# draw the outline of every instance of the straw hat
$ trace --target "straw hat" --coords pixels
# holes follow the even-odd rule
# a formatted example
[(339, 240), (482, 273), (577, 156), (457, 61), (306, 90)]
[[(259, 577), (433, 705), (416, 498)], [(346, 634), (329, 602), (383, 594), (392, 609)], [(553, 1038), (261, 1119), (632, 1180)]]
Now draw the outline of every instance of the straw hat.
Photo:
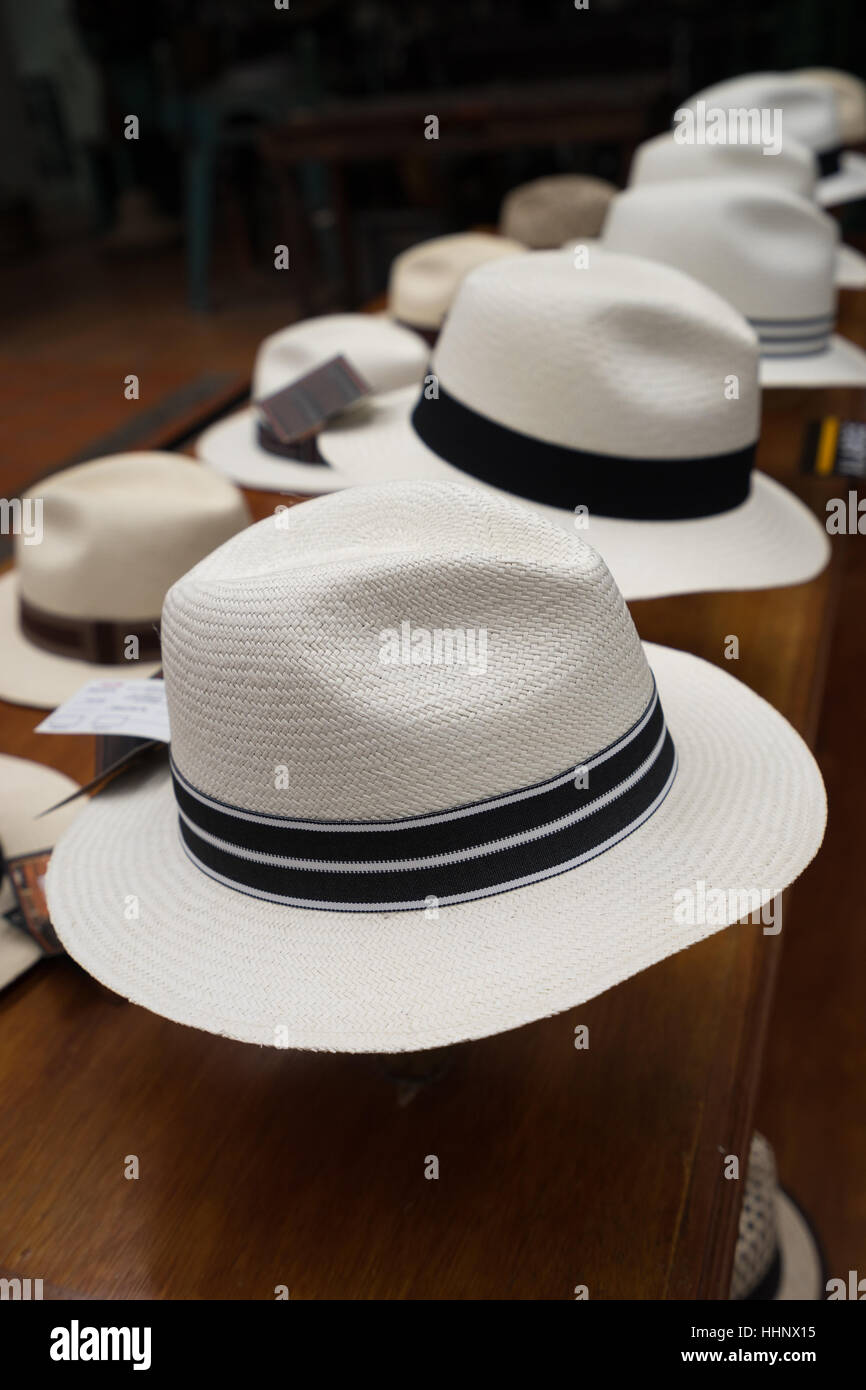
[[(373, 391), (385, 391), (420, 382), (429, 356), (429, 347), (419, 335), (381, 315), (345, 313), (319, 316), (294, 324), (262, 340), (254, 364), (251, 396), (255, 403), (292, 384), (337, 355), (344, 355)], [(244, 487), (303, 494), (329, 491), (328, 471), (305, 457), (293, 458), (270, 436), (254, 403), (206, 430), (197, 441), (196, 452), (201, 461)]]
[[(419, 1050), (504, 1031), (575, 1006), (743, 915), (741, 899), (719, 914), (683, 913), (677, 894), (699, 881), (751, 894), (755, 910), (800, 873), (821, 845), (826, 801), (818, 767), (797, 733), (772, 707), (727, 673), (684, 652), (641, 644), (621, 596), (598, 553), (520, 505), (472, 488), (420, 483), (350, 490), (261, 521), (213, 553), (171, 588), (161, 624), (173, 767), (128, 774), (95, 799), (60, 841), (48, 871), (51, 920), (70, 955), (112, 990), (170, 1019), (248, 1042), (339, 1051)], [(139, 902), (134, 922), (123, 915), (129, 893)]]
[(51, 849), (60, 833), (69, 826), (81, 808), (81, 802), (69, 805), (37, 820), (39, 815), (76, 791), (77, 784), (59, 772), (35, 762), (4, 754), (0, 754), (0, 906), (0, 989), (31, 967), (42, 955), (37, 942), (11, 923), (6, 916), (16, 905), (16, 895), (4, 868), (4, 860)]
[(533, 249), (555, 249), (571, 237), (596, 236), (600, 233), (609, 204), (618, 190), (611, 182), (595, 177), (572, 174), (559, 174), (538, 179), (515, 188), (506, 195), (500, 213), (500, 231)]
[[(411, 477), (471, 482), (517, 495), (568, 532), (589, 521), (582, 535), (602, 553), (627, 600), (711, 589), (756, 588), (803, 582), (824, 568), (830, 552), (826, 533), (816, 518), (790, 493), (752, 466), (760, 415), (757, 338), (739, 312), (696, 280), (655, 262), (594, 247), (584, 268), (564, 252), (539, 252), (482, 267), (466, 278), (431, 359), (430, 377), (423, 389), (382, 394), (342, 425), (323, 431), (317, 442), (338, 486)], [(577, 507), (588, 508), (588, 518), (574, 515)]]
[(0, 579), (0, 699), (51, 709), (96, 677), (127, 679), (151, 674), (159, 667), (158, 621), (163, 598), (170, 584), (198, 560), (249, 522), (249, 510), (239, 491), (185, 457), (163, 453), (128, 453), (94, 460), (57, 473), (32, 488), (23, 499), (42, 504), (42, 537), (32, 544), (24, 535), (16, 535), (15, 568)]
[(843, 149), (843, 126), (851, 123), (853, 98), (849, 84), (846, 98), (840, 101), (840, 82), (802, 71), (790, 73), (755, 73), (719, 83), (698, 93), (687, 101), (680, 110), (696, 110), (700, 100), (707, 109), (736, 112), (751, 111), (781, 114), (781, 130), (784, 145), (793, 138), (813, 151), (818, 161), (820, 176), (816, 191), (817, 200), (826, 207), (866, 197), (866, 157)]
[(779, 1186), (774, 1154), (767, 1140), (756, 1132), (751, 1142), (730, 1291), (731, 1300), (764, 1301), (823, 1300), (825, 1283), (821, 1253), (807, 1218), (791, 1197)]
[(760, 341), (763, 386), (866, 386), (866, 354), (860, 347), (835, 333), (838, 224), (814, 204), (778, 186), (760, 187), (755, 180), (703, 180), (640, 185), (625, 192), (613, 203), (603, 238), (607, 249), (659, 260), (697, 278), (730, 301), (752, 322)]
[[(793, 193), (812, 200), (817, 197), (817, 164), (811, 151), (794, 139), (786, 136), (778, 155), (765, 156), (762, 144), (754, 143), (711, 144), (681, 143), (672, 132), (665, 132), (638, 146), (630, 167), (629, 188), (655, 183), (707, 178), (731, 178), (760, 181), (761, 188), (778, 185)], [(838, 288), (860, 289), (866, 287), (866, 257), (854, 247), (840, 244), (838, 248), (835, 281)]]
[(866, 141), (866, 83), (853, 74), (833, 68), (800, 68), (790, 75), (824, 84), (832, 89), (836, 103), (840, 138), (843, 144), (858, 144)]
[(419, 243), (402, 252), (393, 260), (389, 274), (388, 295), (389, 312), (395, 320), (426, 335), (428, 342), (435, 339), (465, 274), (489, 261), (523, 252), (525, 248), (518, 242), (507, 237), (481, 232), (463, 232), (439, 237)]

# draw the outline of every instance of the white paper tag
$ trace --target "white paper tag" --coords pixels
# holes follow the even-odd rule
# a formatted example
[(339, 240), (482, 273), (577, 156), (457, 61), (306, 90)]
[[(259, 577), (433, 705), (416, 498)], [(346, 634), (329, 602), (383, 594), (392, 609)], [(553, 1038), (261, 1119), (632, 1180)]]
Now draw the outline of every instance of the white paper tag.
[(170, 743), (170, 736), (164, 684), (163, 680), (155, 678), (128, 681), (105, 679), (91, 681), (58, 707), (37, 727), (36, 732), (62, 734), (125, 735)]

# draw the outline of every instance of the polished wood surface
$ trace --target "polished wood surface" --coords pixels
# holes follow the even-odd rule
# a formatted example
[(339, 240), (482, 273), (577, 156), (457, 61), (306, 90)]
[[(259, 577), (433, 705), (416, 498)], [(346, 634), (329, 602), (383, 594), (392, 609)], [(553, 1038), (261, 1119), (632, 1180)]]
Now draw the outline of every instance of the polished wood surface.
[[(42, 1277), (53, 1297), (268, 1299), (284, 1283), (294, 1298), (569, 1299), (584, 1284), (593, 1299), (726, 1297), (741, 1188), (723, 1177), (724, 1154), (747, 1154), (775, 980), (788, 932), (807, 945), (814, 926), (799, 908), (821, 868), (821, 857), (787, 896), (782, 939), (739, 925), (635, 977), (580, 1008), (516, 1031), (457, 1047), (429, 1061), (365, 1058), (261, 1050), (183, 1028), (108, 996), (69, 961), (45, 962), (0, 997), (0, 1274)], [(826, 573), (809, 584), (783, 590), (686, 596), (632, 605), (642, 636), (693, 651), (737, 674), (814, 740), (839, 596), (861, 554), (844, 543)], [(820, 510), (840, 484), (797, 475), (804, 422), (832, 412), (866, 420), (863, 392), (768, 393), (760, 462)], [(0, 749), (32, 756), (85, 777), (92, 757), (91, 741), (34, 735), (41, 713), (4, 705), (0, 707)], [(140, 1179), (124, 1180), (124, 1160), (133, 1153), (140, 1159)], [(256, 516), (270, 510), (278, 498), (260, 493), (252, 498)], [(724, 661), (727, 635), (739, 636), (740, 661)], [(576, 1025), (589, 1026), (590, 1049), (574, 1049)], [(439, 1180), (424, 1178), (427, 1156), (440, 1159)], [(858, 304), (849, 303), (852, 332), (861, 330)]]

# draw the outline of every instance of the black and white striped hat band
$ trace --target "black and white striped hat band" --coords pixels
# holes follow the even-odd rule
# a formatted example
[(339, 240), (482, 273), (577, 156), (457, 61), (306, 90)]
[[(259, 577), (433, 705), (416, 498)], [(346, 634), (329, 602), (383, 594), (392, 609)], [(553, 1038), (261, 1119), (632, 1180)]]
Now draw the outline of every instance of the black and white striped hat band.
[(835, 326), (835, 312), (823, 315), (799, 319), (781, 319), (777, 320), (750, 318), (749, 322), (758, 336), (762, 357), (784, 357), (807, 356), (823, 352), (828, 348)]
[(196, 789), (171, 761), (182, 843), (187, 855), (202, 872), (228, 888), (283, 905), (339, 911), (383, 911), (412, 910), (464, 902), (518, 888), (565, 872), (610, 849), (646, 821), (663, 802), (676, 776), (676, 754), (655, 688), (645, 712), (629, 731), (605, 749), (547, 781), (469, 805), (400, 820), (367, 822), (294, 820), (224, 805)]

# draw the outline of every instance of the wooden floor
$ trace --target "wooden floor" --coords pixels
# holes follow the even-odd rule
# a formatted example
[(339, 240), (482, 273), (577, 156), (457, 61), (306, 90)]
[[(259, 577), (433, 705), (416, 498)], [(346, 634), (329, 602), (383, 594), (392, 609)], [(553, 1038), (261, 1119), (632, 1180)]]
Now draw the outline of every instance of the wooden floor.
[[(60, 1084), (83, 1114), (92, 1102), (95, 1130), (82, 1148), (81, 1195), (103, 1185), (106, 1208), (123, 1225), (128, 1279), (118, 1274), (110, 1215), (98, 1231), (77, 1215), (75, 1193), (64, 1193), (62, 1235), (79, 1253), (57, 1262), (53, 1295), (102, 1294), (116, 1277), (125, 1296), (262, 1297), (254, 1251), (244, 1247), (244, 1233), (269, 1234), (259, 1198), (262, 1187), (295, 1211), (282, 1236), (309, 1252), (329, 1246), (342, 1222), (353, 1228), (357, 1266), (291, 1275), (298, 1296), (369, 1296), (386, 1287), (392, 1296), (433, 1297), (448, 1280), (467, 1297), (569, 1297), (529, 1232), (515, 1224), (512, 1237), (526, 1245), (504, 1292), (479, 1259), (485, 1233), (509, 1215), (497, 1212), (500, 1156), (484, 1149), (482, 1170), (467, 1175), (420, 1219), (430, 1240), (458, 1214), (467, 1224), (453, 1258), (460, 1277), (433, 1265), (410, 1284), (389, 1283), (389, 1270), (365, 1264), (364, 1248), (375, 1245), (370, 1215), (402, 1176), (391, 1171), (381, 1134), (390, 1131), (424, 1155), (444, 1104), (441, 1094), (395, 1118), (368, 1062), (352, 1062), (356, 1080), (348, 1106), (335, 1059), (269, 1057), (146, 1016), (152, 1060), (146, 1089), (129, 1095), (141, 1075), (122, 1009), (94, 1005), (89, 983), (67, 964), (55, 964), (58, 989), (43, 994), (46, 1053), (34, 1056), (35, 1036), (21, 1031), (5, 1039), (19, 1068), (33, 1070), (21, 1092), (21, 1142), (10, 1173), (11, 1189), (35, 1210), (26, 1142), (57, 1103)], [(830, 827), (823, 851), (789, 898), (769, 1026), (739, 1037), (737, 1017), (716, 1017), (717, 1037), (732, 1036), (715, 1061), (719, 1088), (726, 1086), (726, 1067), (745, 1049), (766, 1047), (758, 1094), (739, 1097), (776, 1148), (783, 1182), (808, 1210), (823, 1241), (831, 1274), (866, 1268), (866, 918), (860, 869), (866, 809), (866, 737), (863, 694), (866, 662), (866, 537), (835, 541), (834, 573), (819, 584), (837, 586), (835, 623), (825, 631), (826, 688), (822, 709), (809, 709), (809, 692), (773, 684), (780, 642), (792, 641), (827, 594), (813, 586), (779, 592), (775, 626), (757, 627), (765, 646), (753, 667), (803, 725), (817, 727), (817, 749), (830, 797)], [(6, 434), (15, 444), (0, 465), (0, 494), (7, 495), (204, 372), (246, 373), (259, 338), (294, 317), (291, 300), (249, 285), (208, 317), (184, 309), (181, 262), (174, 254), (139, 266), (101, 261), (84, 247), (0, 274), (0, 294), (12, 311), (0, 354)], [(207, 1171), (184, 1171), (185, 1246), (171, 1246), (171, 1178), (165, 1172), (131, 1223), (122, 1216), (117, 1184), (98, 1176), (114, 1118), (104, 1096), (110, 1084), (128, 1112), (150, 1116), (150, 1148), (161, 1160), (186, 1141), (218, 1159), (226, 1127), (257, 1126), (255, 1145), (238, 1169), (238, 1185), (224, 1211), (212, 1210)], [(720, 1287), (729, 1231), (706, 1256), (688, 1248), (690, 1212), (657, 1210), (629, 1248), (611, 1210), (586, 1229), (585, 1260), (599, 1260), (612, 1225), (620, 1251), (607, 1258), (609, 1277), (592, 1297), (640, 1297), (653, 1268), (678, 1249), (685, 1267), (659, 1269), (655, 1297)], [(525, 1068), (525, 1098), (555, 1088), (546, 1042), (560, 1025), (554, 1020), (473, 1047), (457, 1067), (451, 1101), (468, 1145), (484, 1143), (472, 1083), (506, 1091), (506, 1078)], [(573, 1095), (578, 1110), (567, 1123), (597, 1128), (598, 1165), (618, 1163), (597, 1119), (598, 1107), (640, 1107), (648, 1139), (646, 1157), (663, 1200), (664, 1091), (614, 1095), (601, 1072)], [(863, 399), (850, 392), (795, 401), (778, 392), (770, 404), (774, 456), (761, 462), (788, 475), (805, 420), (832, 408), (866, 419)], [(677, 601), (675, 631), (671, 609), (638, 604), (642, 636), (698, 645), (712, 607), (701, 597)], [(642, 1047), (641, 1003), (649, 989), (647, 973), (607, 995), (605, 1008), (633, 1049)], [(307, 1168), (280, 1175), (297, 1123), (340, 1135), (337, 1150), (313, 1143)], [(701, 945), (703, 969), (735, 972), (747, 947), (733, 933)], [(3, 749), (33, 753), (33, 712), (15, 711)], [(0, 1269), (22, 1272), (24, 1237), (0, 1230)], [(50, 1037), (78, 1017), (82, 1033), (66, 1060), (52, 1056)], [(556, 1224), (543, 1188), (534, 1208), (524, 1192), (514, 1194), (542, 1231)], [(684, 957), (662, 965), (675, 995), (688, 986)], [(732, 632), (749, 622), (749, 595), (731, 597)], [(672, 1085), (648, 1046), (645, 1083)], [(353, 1192), (349, 1159), (361, 1161), (372, 1190)], [(124, 401), (123, 378), (129, 372), (142, 379), (141, 402)], [(24, 1005), (41, 988), (38, 971), (15, 988)], [(737, 1117), (725, 1131), (703, 1133), (708, 1149), (730, 1143)], [(33, 1219), (33, 1245), (56, 1237), (49, 1221)], [(575, 1170), (575, 1198), (592, 1193), (591, 1175)], [(281, 1086), (297, 1122), (272, 1112)], [(292, 1258), (289, 1249), (266, 1278), (281, 1283)], [(213, 1091), (213, 1057), (224, 1058), (224, 1089)], [(686, 1232), (672, 1247), (661, 1243), (666, 1228)], [(418, 1222), (417, 1199), (406, 1197), (406, 1221)], [(527, 1142), (526, 1151), (545, 1167), (540, 1141)], [(850, 322), (866, 324), (866, 314), (849, 300)], [(687, 1260), (718, 1267), (693, 1278)], [(806, 482), (803, 491), (819, 509), (823, 493)], [(50, 755), (71, 771), (58, 738)], [(697, 1053), (684, 1069), (714, 1069)], [(522, 1058), (515, 1055), (518, 1038), (532, 1034)], [(102, 1046), (102, 1062), (91, 1062), (89, 1043)], [(188, 1132), (193, 1112), (207, 1130)], [(674, 1037), (673, 1013), (658, 1020)], [(620, 1195), (625, 1206), (630, 1187), (624, 1171)], [(397, 1236), (394, 1258), (407, 1255)], [(334, 1131), (336, 1106), (346, 1107)]]

